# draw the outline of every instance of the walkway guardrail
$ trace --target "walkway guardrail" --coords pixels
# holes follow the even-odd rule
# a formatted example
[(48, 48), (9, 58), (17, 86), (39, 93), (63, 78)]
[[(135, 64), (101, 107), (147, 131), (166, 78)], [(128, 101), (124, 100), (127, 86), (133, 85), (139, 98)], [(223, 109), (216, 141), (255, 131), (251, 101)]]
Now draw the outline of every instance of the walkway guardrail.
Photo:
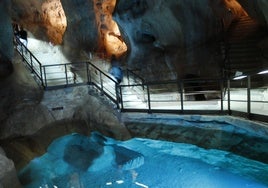
[(267, 87), (261, 87), (268, 82), (268, 74), (252, 74), (242, 79), (193, 79), (175, 80), (160, 82), (146, 82), (140, 77), (128, 71), (126, 84), (118, 85), (111, 75), (104, 72), (99, 68), (90, 62), (80, 62), (64, 64), (46, 65), (42, 65), (37, 59), (23, 44), (18, 41), (18, 45), (17, 49), (21, 56), (44, 89), (50, 89), (88, 84), (97, 89), (101, 95), (105, 95), (108, 98), (123, 112), (137, 112), (160, 113), (197, 114), (224, 114), (237, 115), (252, 119), (257, 119), (263, 121), (268, 122), (268, 91)]
[[(207, 105), (214, 104), (218, 104), (218, 100), (224, 98), (221, 96), (223, 92), (222, 80), (191, 80), (183, 80), (159, 82), (154, 82), (141, 84), (131, 85), (120, 85), (121, 96), (122, 102), (121, 107), (123, 111), (145, 111), (150, 112), (165, 111), (169, 112), (173, 111), (179, 113), (189, 110), (195, 109), (196, 110), (202, 110), (207, 109)], [(220, 111), (224, 110), (221, 104), (220, 106), (214, 107), (209, 110), (215, 110)]]
[(26, 62), (27, 66), (36, 77), (36, 81), (42, 85), (43, 87), (44, 85), (43, 80), (42, 65), (39, 61), (31, 52), (20, 40), (19, 37), (15, 37), (14, 40), (16, 43), (16, 49), (23, 59), (24, 62)]
[(135, 84), (144, 84), (145, 82), (145, 80), (137, 74), (134, 72), (134, 70), (127, 69), (126, 72), (127, 79), (128, 83), (128, 85)]

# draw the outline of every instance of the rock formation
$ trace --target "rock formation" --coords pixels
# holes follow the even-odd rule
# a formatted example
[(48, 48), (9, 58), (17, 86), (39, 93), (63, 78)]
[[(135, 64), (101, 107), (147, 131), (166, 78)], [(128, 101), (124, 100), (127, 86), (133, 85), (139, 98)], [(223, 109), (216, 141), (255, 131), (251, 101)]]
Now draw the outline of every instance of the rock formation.
[(0, 39), (0, 80), (4, 77), (8, 76), (12, 71), (12, 63), (11, 65), (13, 54), (13, 38), (12, 40), (13, 33), (11, 24), (11, 20), (9, 16), (9, 12), (8, 11), (10, 7), (10, 5), (9, 1), (5, 0), (0, 2), (0, 34), (1, 32)]
[[(108, 57), (114, 53), (122, 57), (122, 64), (132, 69), (138, 70), (138, 73), (147, 80), (168, 80), (172, 79), (183, 78), (189, 75), (195, 75), (195, 77), (221, 77), (222, 60), (219, 42), (222, 36), (222, 32), (227, 30), (231, 22), (240, 16), (247, 13), (253, 18), (257, 20), (264, 25), (267, 25), (267, 2), (263, 0), (252, 1), (244, 0), (223, 0), (211, 1), (207, 0), (203, 1), (159, 1), (137, 0), (129, 1), (121, 0), (108, 2), (101, 0), (90, 1), (86, 0), (72, 1), (46, 0), (38, 1), (32, 1), (12, 0), (10, 16), (12, 20), (22, 25), (36, 37), (43, 40), (49, 41), (54, 44), (61, 44), (66, 54), (72, 61), (76, 61), (81, 58), (81, 52), (92, 53), (97, 52), (102, 54), (102, 57)], [(10, 27), (10, 20), (1, 23)], [(5, 35), (10, 37), (10, 32)]]
[(222, 60), (219, 54), (219, 42), (221, 39), (222, 31), (227, 29), (231, 22), (242, 14), (245, 14), (240, 5), (234, 1), (229, 2), (219, 1), (151, 1), (142, 0), (130, 1), (118, 0), (114, 14), (115, 19), (124, 34), (124, 38), (128, 45), (128, 57), (126, 61), (127, 65), (135, 69), (139, 69), (142, 76), (148, 80), (154, 80), (158, 79), (163, 80), (182, 78), (188, 75), (195, 75), (198, 77), (207, 77), (207, 75), (216, 77), (220, 77), (220, 68)]
[(62, 5), (67, 18), (67, 27), (66, 31), (64, 35), (64, 42), (63, 46), (65, 53), (71, 60), (76, 61), (78, 60), (79, 54), (81, 50), (88, 51), (95, 51), (98, 47), (98, 36), (96, 20), (96, 16), (94, 12), (94, 5), (93, 1), (87, 0), (83, 0), (73, 1), (63, 0)]
[[(268, 4), (267, 0), (172, 0), (123, 0), (111, 1), (97, 0), (93, 1), (89, 0), (38, 0), (0, 0), (0, 77), (1, 97), (0, 122), (1, 128), (0, 137), (4, 139), (21, 136), (25, 140), (14, 140), (16, 147), (25, 147), (29, 155), (24, 157), (22, 165), (37, 154), (44, 152), (44, 148), (38, 147), (41, 145), (45, 147), (52, 139), (61, 134), (76, 131), (86, 134), (92, 130), (96, 130), (118, 139), (126, 139), (131, 136), (125, 126), (121, 124), (120, 117), (112, 107), (105, 108), (104, 102), (98, 100), (99, 96), (88, 96), (88, 90), (80, 89), (46, 92), (44, 98), (52, 100), (42, 100), (43, 94), (22, 69), (21, 65), (15, 65), (19, 59), (14, 55), (12, 23), (17, 23), (29, 32), (29, 36), (55, 44), (60, 44), (67, 57), (72, 61), (76, 61), (82, 58), (82, 52), (102, 53), (107, 58), (113, 53), (121, 57), (121, 64), (131, 69), (137, 70), (139, 74), (147, 80), (166, 80), (184, 78), (190, 75), (197, 77), (217, 77), (221, 76), (222, 59), (220, 42), (223, 32), (227, 31), (231, 23), (242, 15), (248, 14), (267, 28), (268, 18)], [(0, 169), (10, 169), (11, 174), (15, 173), (12, 163), (1, 153), (0, 160), (3, 165)], [(261, 45), (268, 50), (267, 37)], [(132, 125), (128, 125), (132, 130), (133, 135), (137, 136)], [(10, 179), (7, 178), (3, 185), (9, 185)], [(18, 68), (10, 77), (13, 67)], [(1, 178), (6, 177), (5, 172), (1, 172)], [(73, 125), (79, 123), (83, 128)], [(13, 143), (6, 145), (8, 149)], [(48, 136), (52, 131), (55, 135)], [(34, 145), (34, 151), (29, 150)], [(250, 144), (251, 141), (244, 144)]]
[(0, 187), (7, 187), (20, 188), (21, 186), (17, 176), (17, 174), (13, 161), (7, 158), (4, 151), (3, 151), (1, 147), (0, 148)]

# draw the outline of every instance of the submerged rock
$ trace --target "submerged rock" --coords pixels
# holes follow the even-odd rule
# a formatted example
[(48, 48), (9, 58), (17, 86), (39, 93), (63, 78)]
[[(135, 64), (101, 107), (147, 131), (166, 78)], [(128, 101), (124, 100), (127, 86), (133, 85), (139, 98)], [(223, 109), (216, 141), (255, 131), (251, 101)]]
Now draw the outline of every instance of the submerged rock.
[(17, 174), (13, 161), (7, 158), (5, 155), (5, 154), (1, 147), (0, 150), (0, 187), (7, 188), (11, 187), (14, 188), (20, 188), (21, 186), (17, 176)]

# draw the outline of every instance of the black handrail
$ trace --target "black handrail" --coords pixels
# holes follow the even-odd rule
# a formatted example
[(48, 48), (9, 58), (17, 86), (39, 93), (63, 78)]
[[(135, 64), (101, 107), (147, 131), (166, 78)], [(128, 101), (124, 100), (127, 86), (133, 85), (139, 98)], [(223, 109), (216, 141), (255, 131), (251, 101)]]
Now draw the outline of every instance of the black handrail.
[[(50, 89), (84, 84), (91, 85), (98, 89), (101, 93), (107, 97), (116, 104), (117, 108), (124, 112), (143, 112), (180, 113), (184, 114), (187, 113), (210, 114), (236, 114), (236, 112), (242, 113), (231, 108), (231, 102), (235, 102), (238, 100), (231, 99), (230, 95), (231, 91), (230, 79), (188, 79), (152, 82), (145, 82), (142, 78), (140, 83), (136, 84), (118, 85), (114, 79), (109, 74), (104, 72), (90, 61), (74, 63), (47, 65), (42, 65), (32, 53), (20, 42), (17, 44), (24, 48), (30, 56), (30, 61), (26, 58), (24, 53), (18, 50), (20, 54), (31, 70), (38, 78), (45, 90), (46, 89)], [(215, 97), (210, 100), (201, 97), (201, 99), (206, 101), (205, 103), (216, 101), (220, 101), (220, 105), (218, 109), (211, 110), (205, 109), (193, 110), (187, 109), (187, 103), (192, 102), (198, 102), (199, 99), (191, 99), (192, 96), (212, 95)], [(85, 65), (82, 73), (86, 73), (86, 81), (83, 80), (77, 84), (69, 81), (67, 66), (74, 66), (80, 64)], [(258, 118), (268, 122), (268, 116), (252, 113), (252, 108), (251, 103), (256, 101), (251, 99), (251, 76), (248, 74), (247, 87), (247, 100), (241, 102), (246, 102), (247, 106), (247, 110), (245, 117), (252, 118), (258, 117)], [(60, 66), (64, 67), (64, 78), (56, 78), (53, 81), (61, 79), (64, 81), (56, 85), (48, 85), (48, 74), (54, 74), (49, 72), (45, 69), (55, 66)], [(159, 99), (157, 95), (161, 95), (164, 90), (169, 91), (168, 85), (172, 86), (172, 95), (164, 95), (164, 98)], [(176, 104), (174, 108), (163, 109), (162, 103)], [(134, 95), (139, 99), (128, 99), (129, 92), (135, 90)], [(129, 106), (130, 103), (138, 102), (140, 101), (144, 106), (140, 108), (136, 105)], [(36, 61), (40, 70), (39, 72), (35, 70), (32, 58)], [(227, 88), (227, 99), (224, 99), (223, 88)], [(163, 91), (155, 90), (157, 87), (161, 89), (160, 86), (166, 87)], [(227, 110), (223, 105), (223, 101), (227, 102)], [(258, 101), (264, 104), (268, 104), (268, 101)], [(132, 74), (136, 78), (140, 76)], [(155, 108), (156, 104), (160, 108)], [(53, 73), (56, 75), (59, 73)]]
[(99, 68), (93, 64), (89, 61), (86, 61), (88, 62), (84, 62), (90, 64), (90, 66), (94, 67), (94, 68), (100, 72), (100, 73), (104, 75), (108, 78), (115, 83), (117, 82), (110, 76), (104, 72)]
[[(25, 61), (31, 70), (37, 77), (43, 87), (46, 87), (44, 86), (42, 70), (42, 65), (39, 61), (25, 45), (20, 41), (18, 36), (15, 36), (16, 45), (16, 49), (21, 56), (22, 56), (23, 60), (24, 61)], [(37, 70), (33, 64), (33, 58), (37, 63), (38, 68)], [(29, 54), (30, 58), (30, 61), (26, 58), (24, 53)], [(39, 70), (39, 74), (38, 72)]]
[[(133, 71), (135, 70), (127, 69), (126, 70), (127, 74), (128, 84), (131, 84), (130, 79), (131, 76), (134, 80), (134, 83), (139, 83), (144, 84), (145, 82), (145, 80), (140, 76)], [(136, 81), (139, 80), (140, 80), (140, 82)]]

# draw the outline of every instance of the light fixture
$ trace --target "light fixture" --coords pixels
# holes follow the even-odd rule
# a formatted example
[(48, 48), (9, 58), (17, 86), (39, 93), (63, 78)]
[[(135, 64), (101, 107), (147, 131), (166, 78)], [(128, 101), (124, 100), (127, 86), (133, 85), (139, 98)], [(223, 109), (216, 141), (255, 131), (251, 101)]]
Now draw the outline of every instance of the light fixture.
[(268, 70), (265, 70), (258, 73), (259, 74), (267, 74), (268, 72)]
[(248, 76), (244, 75), (241, 75), (241, 76), (234, 77), (233, 80), (239, 80), (244, 78)]
[(244, 75), (243, 76), (243, 72), (237, 71), (236, 70), (233, 80), (239, 80), (244, 78), (248, 76)]

